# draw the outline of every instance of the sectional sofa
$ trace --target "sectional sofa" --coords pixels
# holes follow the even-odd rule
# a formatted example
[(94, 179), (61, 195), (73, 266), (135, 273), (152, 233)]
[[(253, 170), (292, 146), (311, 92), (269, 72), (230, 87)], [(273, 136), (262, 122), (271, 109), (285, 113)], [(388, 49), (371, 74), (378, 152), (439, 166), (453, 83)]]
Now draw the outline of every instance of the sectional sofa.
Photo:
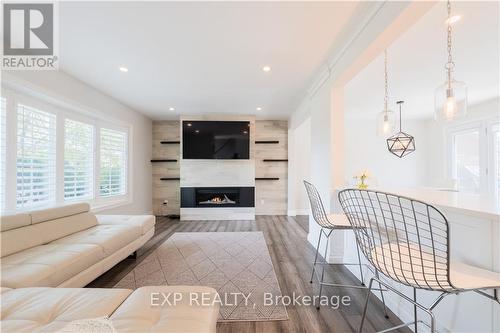
[[(134, 291), (126, 289), (57, 288), (28, 288), (14, 289), (2, 288), (1, 293), (0, 330), (4, 333), (59, 332), (68, 332), (71, 325), (74, 321), (108, 317), (116, 333), (139, 333), (144, 332), (155, 333), (215, 333), (219, 307), (215, 290), (207, 287), (187, 286), (157, 286), (155, 287), (143, 287)], [(165, 296), (175, 292), (179, 301), (162, 304), (162, 298), (157, 302), (151, 302), (151, 295), (157, 298), (158, 293)], [(193, 302), (193, 299), (202, 299), (203, 297), (205, 302)], [(70, 332), (82, 332), (82, 328)]]
[(1, 247), (0, 286), (10, 288), (33, 287), (83, 287), (144, 245), (154, 234), (155, 217), (148, 215), (94, 215), (86, 202), (66, 206), (1, 217), (1, 231), (0, 235)]
[[(140, 288), (136, 290), (79, 288), (83, 287), (145, 244), (154, 235), (155, 217), (147, 215), (93, 215), (88, 204), (81, 203), (55, 208), (1, 217), (0, 222), (1, 263), (0, 268), (0, 331), (9, 333), (32, 332), (68, 332), (68, 326), (76, 325), (75, 321), (108, 318), (116, 332), (173, 332), (179, 333), (188, 332), (211, 333), (215, 332), (220, 303), (215, 301), (218, 295), (214, 289), (200, 286), (152, 286)], [(181, 300), (173, 304), (160, 304), (164, 296), (172, 293), (182, 294)], [(193, 294), (198, 299), (206, 299), (208, 303), (199, 304), (191, 302)], [(153, 302), (153, 292), (157, 301)]]

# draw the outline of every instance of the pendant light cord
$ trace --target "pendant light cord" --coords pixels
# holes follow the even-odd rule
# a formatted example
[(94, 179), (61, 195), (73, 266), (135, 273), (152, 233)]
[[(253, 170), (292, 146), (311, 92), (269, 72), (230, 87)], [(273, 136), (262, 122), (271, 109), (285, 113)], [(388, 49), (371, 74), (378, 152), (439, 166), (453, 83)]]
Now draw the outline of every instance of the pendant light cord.
[(402, 103), (403, 105), (404, 101), (398, 101), (397, 103), (399, 106), (399, 132), (402, 132)]
[(455, 65), (452, 58), (452, 32), (451, 11), (451, 4), (450, 0), (448, 0), (447, 3), (447, 11), (448, 15), (447, 26), (447, 43), (448, 61), (445, 66), (446, 70), (447, 70), (448, 82), (448, 89), (451, 89), (452, 73)]
[(384, 75), (385, 83), (384, 81), (385, 87), (384, 106), (384, 110), (387, 114), (388, 110), (388, 80), (387, 61), (387, 48), (384, 52)]

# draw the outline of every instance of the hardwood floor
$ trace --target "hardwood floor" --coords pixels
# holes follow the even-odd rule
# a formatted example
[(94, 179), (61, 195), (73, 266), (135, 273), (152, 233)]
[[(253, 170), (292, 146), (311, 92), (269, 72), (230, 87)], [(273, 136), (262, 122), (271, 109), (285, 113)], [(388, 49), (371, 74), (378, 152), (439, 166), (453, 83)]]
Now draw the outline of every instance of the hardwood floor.
[[(136, 259), (129, 258), (124, 260), (88, 285), (88, 287), (112, 287), (138, 264), (159, 245), (176, 232), (198, 232), (263, 231), (283, 295), (313, 295), (317, 293), (317, 283), (311, 284), (309, 282), (315, 250), (307, 241), (307, 216), (294, 217), (282, 216), (257, 216), (255, 221), (200, 221), (192, 222), (175, 220), (163, 217), (157, 217), (155, 236), (142, 247), (138, 254)], [(324, 294), (328, 296), (349, 296), (351, 300), (350, 306), (340, 307), (336, 310), (325, 306), (318, 310), (313, 306), (295, 306), (291, 305), (287, 307), (289, 317), (288, 321), (242, 322), (218, 323), (217, 332), (353, 332), (357, 332), (367, 291), (347, 288), (323, 287)], [(366, 323), (363, 332), (371, 332), (384, 329), (401, 323), (394, 314), (389, 313), (390, 319), (384, 319), (381, 302), (372, 297)], [(327, 279), (334, 280), (339, 283), (354, 284), (358, 281), (349, 271), (341, 266), (329, 267), (325, 271)], [(411, 332), (406, 327), (398, 332)]]

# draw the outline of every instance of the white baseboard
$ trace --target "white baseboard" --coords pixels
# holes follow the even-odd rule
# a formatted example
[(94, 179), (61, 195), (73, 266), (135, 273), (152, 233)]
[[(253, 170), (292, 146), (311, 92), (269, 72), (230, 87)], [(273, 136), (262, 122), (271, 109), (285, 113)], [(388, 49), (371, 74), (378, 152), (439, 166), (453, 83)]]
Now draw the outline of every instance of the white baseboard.
[(288, 210), (287, 213), (288, 216), (307, 215), (309, 214), (309, 209), (298, 209), (296, 210)]

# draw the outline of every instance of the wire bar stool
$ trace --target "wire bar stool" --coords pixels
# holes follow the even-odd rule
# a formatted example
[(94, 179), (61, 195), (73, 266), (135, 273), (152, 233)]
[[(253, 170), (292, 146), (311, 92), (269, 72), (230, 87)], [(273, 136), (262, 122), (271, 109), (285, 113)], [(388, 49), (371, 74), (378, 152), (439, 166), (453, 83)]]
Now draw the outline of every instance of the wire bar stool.
[[(413, 298), (406, 296), (376, 276), (371, 279), (359, 331), (362, 332), (371, 293), (373, 282), (377, 282), (412, 304), (414, 309), (414, 321), (382, 331), (387, 332), (401, 327), (414, 325), (414, 332), (418, 331), (418, 323), (425, 323), (417, 318), (417, 309), (420, 309), (429, 315), (431, 332), (435, 332), (435, 317), (432, 311), (448, 295), (469, 291), (474, 291), (500, 304), (497, 288), (500, 288), (500, 273), (479, 268), (450, 260), (450, 233), (447, 219), (438, 209), (422, 201), (384, 192), (354, 189), (340, 191), (338, 197), (343, 210), (353, 228), (358, 246), (375, 269), (390, 279), (413, 288)], [(417, 289), (442, 292), (430, 306), (425, 306), (417, 302)], [(491, 294), (484, 290), (493, 290)]]
[[(327, 214), (324, 208), (320, 194), (314, 185), (304, 180), (303, 182), (305, 186), (310, 202), (313, 217), (316, 222), (321, 228), (318, 239), (314, 261), (311, 276), (310, 283), (312, 283), (315, 276), (319, 282), (319, 294), (318, 299), (321, 299), (323, 286), (344, 287), (362, 289), (367, 289), (364, 283), (363, 271), (362, 267), (364, 266), (361, 261), (359, 246), (357, 245), (357, 251), (358, 263), (335, 263), (331, 264), (325, 263), (321, 264), (322, 268), (321, 275), (317, 275), (316, 265), (318, 265), (318, 256), (322, 238), (324, 235), (326, 238), (326, 243), (324, 256), (325, 262), (326, 260), (330, 237), (334, 230), (353, 230), (354, 228), (349, 222), (344, 214)], [(358, 265), (359, 267), (361, 279), (361, 286), (355, 285), (350, 285), (324, 282), (325, 265)], [(383, 291), (384, 290), (380, 289), (384, 309), (385, 317), (388, 318)], [(373, 272), (378, 278), (378, 271)], [(320, 309), (318, 302), (317, 309)], [(372, 269), (369, 265), (368, 269)]]

